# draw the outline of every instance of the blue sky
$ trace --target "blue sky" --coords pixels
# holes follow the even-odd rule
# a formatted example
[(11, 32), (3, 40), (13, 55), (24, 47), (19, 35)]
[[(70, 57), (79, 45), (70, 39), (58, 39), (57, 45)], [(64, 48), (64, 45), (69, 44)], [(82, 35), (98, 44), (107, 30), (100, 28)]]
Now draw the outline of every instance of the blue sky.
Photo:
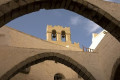
[(89, 47), (91, 43), (92, 37), (92, 33), (98, 33), (102, 31), (103, 29), (99, 26), (93, 22), (87, 19), (86, 18), (75, 13), (67, 10), (61, 9), (46, 10), (42, 9), (36, 12), (31, 13), (18, 18), (12, 21), (7, 24), (6, 25), (13, 28), (23, 32), (34, 36), (45, 40), (46, 38), (46, 27), (47, 25), (51, 25), (55, 26), (56, 25), (60, 25), (64, 27), (70, 27), (71, 29), (71, 36), (72, 42), (79, 42), (81, 47), (83, 44), (84, 46)]
[(116, 3), (120, 3), (120, 0), (104, 0), (106, 1), (115, 2)]

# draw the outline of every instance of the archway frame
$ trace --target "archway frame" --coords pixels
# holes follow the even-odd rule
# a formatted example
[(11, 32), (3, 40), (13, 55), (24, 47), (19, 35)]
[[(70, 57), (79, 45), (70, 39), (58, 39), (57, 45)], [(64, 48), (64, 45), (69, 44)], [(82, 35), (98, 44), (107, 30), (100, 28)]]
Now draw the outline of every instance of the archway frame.
[(111, 75), (111, 80), (114, 80), (115, 76), (118, 66), (120, 66), (120, 56), (116, 61), (114, 65), (113, 66), (112, 72)]
[(111, 15), (105, 11), (93, 4), (92, 4), (89, 2), (85, 0), (9, 0), (9, 1), (1, 5), (0, 6), (0, 27), (1, 27), (10, 21), (20, 16), (33, 12), (37, 11), (44, 8), (45, 9), (66, 9), (77, 13), (93, 21), (99, 25), (103, 28), (107, 30), (110, 33), (119, 41), (120, 41), (120, 21), (119, 21), (116, 19)]
[(26, 68), (27, 68), (33, 65), (37, 64), (46, 60), (53, 60), (63, 64), (69, 67), (77, 73), (79, 74), (77, 75), (79, 75), (85, 80), (96, 80), (93, 76), (87, 69), (77, 62), (71, 58), (65, 55), (59, 53), (49, 52), (45, 52), (43, 53), (37, 54), (28, 58), (23, 61), (22, 61), (18, 64), (16, 65), (12, 68), (0, 78), (0, 80), (9, 80), (10, 79), (18, 73)]

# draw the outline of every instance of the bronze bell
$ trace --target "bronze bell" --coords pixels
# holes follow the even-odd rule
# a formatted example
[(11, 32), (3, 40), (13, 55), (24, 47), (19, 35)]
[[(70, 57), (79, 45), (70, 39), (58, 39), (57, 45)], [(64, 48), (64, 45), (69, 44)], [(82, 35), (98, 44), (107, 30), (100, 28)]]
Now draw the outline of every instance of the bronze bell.
[(62, 35), (62, 38), (65, 38), (65, 35)]
[(54, 35), (51, 37), (56, 38), (56, 34), (52, 34)]

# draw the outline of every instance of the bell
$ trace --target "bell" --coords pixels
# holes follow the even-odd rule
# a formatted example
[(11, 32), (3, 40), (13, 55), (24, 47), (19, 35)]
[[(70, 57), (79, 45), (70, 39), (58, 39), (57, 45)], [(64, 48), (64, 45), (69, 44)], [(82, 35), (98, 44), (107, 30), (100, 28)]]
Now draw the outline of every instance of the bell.
[(65, 38), (65, 35), (62, 35), (62, 38)]
[(56, 38), (56, 35), (54, 33), (52, 37), (55, 38)]

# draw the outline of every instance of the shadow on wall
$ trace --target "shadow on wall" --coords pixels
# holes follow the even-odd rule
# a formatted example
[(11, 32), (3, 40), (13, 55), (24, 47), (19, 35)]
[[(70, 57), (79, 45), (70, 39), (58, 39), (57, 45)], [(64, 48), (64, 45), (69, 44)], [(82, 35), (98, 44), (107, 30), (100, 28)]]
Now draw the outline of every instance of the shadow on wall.
[(120, 80), (120, 58), (118, 58), (115, 63), (113, 67), (111, 78), (111, 80)]

